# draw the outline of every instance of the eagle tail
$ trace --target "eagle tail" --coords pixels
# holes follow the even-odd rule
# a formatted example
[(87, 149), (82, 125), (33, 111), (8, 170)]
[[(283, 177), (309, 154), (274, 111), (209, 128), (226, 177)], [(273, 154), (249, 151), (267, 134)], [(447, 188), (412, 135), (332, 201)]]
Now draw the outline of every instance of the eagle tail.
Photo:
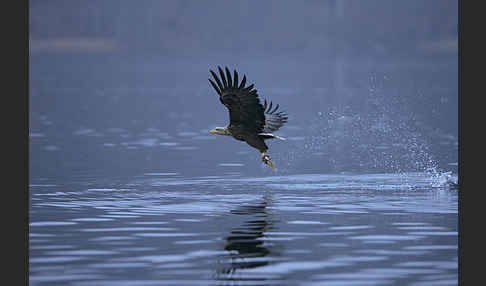
[(264, 138), (265, 139), (279, 139), (285, 141), (286, 139), (282, 137), (269, 133), (259, 133), (258, 135)]

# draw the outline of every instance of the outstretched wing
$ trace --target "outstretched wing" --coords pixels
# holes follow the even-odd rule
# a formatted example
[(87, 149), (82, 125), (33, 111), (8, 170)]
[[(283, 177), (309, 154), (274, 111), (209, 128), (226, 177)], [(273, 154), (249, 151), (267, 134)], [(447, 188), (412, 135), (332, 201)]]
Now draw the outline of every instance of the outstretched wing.
[(218, 77), (216, 73), (211, 70), (210, 71), (215, 81), (209, 79), (209, 81), (220, 97), (220, 101), (228, 108), (230, 117), (230, 125), (238, 125), (251, 132), (262, 133), (265, 125), (265, 108), (261, 103), (258, 97), (257, 90), (253, 89), (254, 85), (252, 84), (245, 88), (246, 80), (245, 74), (240, 84), (238, 86), (238, 74), (235, 69), (233, 79), (228, 68), (225, 67), (226, 75), (218, 65), (218, 69), (221, 80)]
[(265, 116), (265, 123), (263, 131), (263, 133), (271, 133), (278, 130), (280, 128), (287, 122), (288, 118), (287, 114), (281, 111), (278, 111), (279, 106), (278, 104), (272, 109), (272, 104), (271, 100), (270, 103), (268, 107), (267, 106), (267, 102), (266, 98), (264, 102)]

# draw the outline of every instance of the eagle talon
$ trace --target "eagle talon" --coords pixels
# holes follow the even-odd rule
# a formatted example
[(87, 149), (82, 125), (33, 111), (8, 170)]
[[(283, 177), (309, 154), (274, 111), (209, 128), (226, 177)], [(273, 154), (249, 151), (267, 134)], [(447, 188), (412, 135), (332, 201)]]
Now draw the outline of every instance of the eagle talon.
[(219, 96), (219, 100), (229, 110), (230, 120), (229, 124), (224, 127), (217, 127), (209, 131), (212, 134), (230, 136), (240, 141), (244, 141), (249, 145), (262, 153), (262, 162), (277, 171), (270, 157), (263, 152), (269, 150), (264, 140), (273, 139), (286, 140), (272, 133), (282, 127), (288, 121), (288, 116), (285, 112), (278, 109), (280, 105), (273, 106), (273, 102), (265, 100), (261, 103), (258, 93), (253, 84), (246, 86), (246, 75), (243, 75), (243, 79), (239, 81), (237, 70), (234, 70), (233, 76), (226, 66), (224, 70), (218, 65), (219, 77), (214, 71), (208, 70), (214, 79), (208, 79), (211, 85)]
[(277, 171), (277, 168), (276, 168), (268, 155), (264, 153), (262, 153), (262, 161), (267, 165), (273, 169), (275, 171)]

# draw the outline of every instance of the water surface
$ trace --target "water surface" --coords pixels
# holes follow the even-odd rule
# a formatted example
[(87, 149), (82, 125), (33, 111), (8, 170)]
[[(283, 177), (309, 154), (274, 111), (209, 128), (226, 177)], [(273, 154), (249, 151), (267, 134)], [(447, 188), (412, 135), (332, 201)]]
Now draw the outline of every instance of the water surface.
[(218, 176), (185, 177), (177, 173), (142, 173), (131, 178), (104, 181), (100, 178), (92, 178), (89, 183), (31, 182), (30, 237), (30, 285), (457, 285), (457, 190), (448, 183), (455, 179), (447, 175), (441, 178), (425, 173), (379, 174), (344, 174), (340, 175), (310, 174), (266, 177)]
[[(218, 50), (213, 58), (194, 53), (193, 58), (143, 55), (32, 54), (30, 58), (29, 139), (30, 212), (29, 269), (30, 285), (191, 285), (457, 285), (457, 166), (457, 56), (417, 58), (407, 57), (344, 59), (337, 61), (334, 54), (313, 56), (306, 53), (288, 57), (253, 56), (249, 57), (222, 56)], [(269, 154), (278, 168), (277, 174), (262, 163), (260, 153), (235, 139), (208, 134), (210, 129), (228, 124), (228, 113), (207, 82), (208, 70), (220, 63), (236, 69), (253, 83), (262, 97), (273, 101), (289, 113), (289, 123), (276, 133), (288, 140), (269, 142)]]

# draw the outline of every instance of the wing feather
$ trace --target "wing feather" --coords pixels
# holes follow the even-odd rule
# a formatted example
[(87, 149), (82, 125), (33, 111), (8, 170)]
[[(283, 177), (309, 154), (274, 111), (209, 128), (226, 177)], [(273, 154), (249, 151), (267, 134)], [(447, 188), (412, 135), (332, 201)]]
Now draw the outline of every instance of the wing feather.
[(221, 77), (222, 83), (223, 81), (223, 88), (226, 88), (224, 89), (228, 88), (228, 86), (223, 70), (222, 71), (221, 67), (218, 66), (219, 73)]
[(227, 78), (228, 86), (229, 88), (233, 88), (232, 83), (231, 73), (230, 72), (228, 68), (226, 67), (225, 69)]
[(234, 70), (234, 80), (233, 87), (236, 88), (238, 87), (238, 74), (236, 70)]
[(247, 131), (257, 133), (269, 133), (277, 130), (287, 122), (287, 115), (282, 112), (274, 114), (280, 105), (277, 104), (274, 109), (271, 100), (268, 107), (266, 98), (263, 105), (260, 101), (258, 93), (253, 84), (246, 87), (246, 75), (244, 75), (240, 84), (238, 86), (238, 74), (235, 69), (233, 79), (230, 70), (225, 66), (225, 73), (222, 68), (218, 66), (219, 77), (214, 71), (210, 70), (211, 75), (213, 76), (214, 80), (209, 79), (209, 81), (220, 97), (220, 101), (229, 109), (230, 125), (237, 125)]
[[(218, 65), (219, 79), (214, 71), (210, 71), (214, 78), (216, 84), (210, 80), (210, 82), (213, 87), (220, 96), (221, 102), (228, 108), (230, 117), (230, 125), (239, 125), (239, 127), (251, 132), (260, 133), (263, 131), (265, 120), (265, 110), (259, 100), (257, 90), (255, 90), (253, 84), (245, 88), (246, 80), (246, 76), (244, 75), (243, 80), (238, 87), (238, 75), (235, 70), (233, 79), (230, 71), (226, 66), (224, 73), (222, 68)], [(217, 88), (219, 88), (219, 93)]]
[(214, 73), (211, 69), (210, 72), (218, 85), (220, 91), (223, 90), (223, 86), (220, 81), (218, 77), (215, 72)]
[(265, 109), (265, 118), (264, 133), (270, 133), (276, 131), (282, 127), (288, 120), (288, 117), (286, 113), (280, 111), (276, 113), (275, 113), (278, 109), (279, 108), (279, 104), (277, 104), (272, 110), (273, 104), (270, 100), (270, 102), (269, 107)]
[(237, 88), (241, 89), (245, 87), (246, 81), (246, 75), (244, 75), (244, 76), (241, 83), (239, 84), (241, 85)]
[(221, 95), (221, 91), (215, 83), (210, 79), (208, 79), (211, 84), (218, 94)]

